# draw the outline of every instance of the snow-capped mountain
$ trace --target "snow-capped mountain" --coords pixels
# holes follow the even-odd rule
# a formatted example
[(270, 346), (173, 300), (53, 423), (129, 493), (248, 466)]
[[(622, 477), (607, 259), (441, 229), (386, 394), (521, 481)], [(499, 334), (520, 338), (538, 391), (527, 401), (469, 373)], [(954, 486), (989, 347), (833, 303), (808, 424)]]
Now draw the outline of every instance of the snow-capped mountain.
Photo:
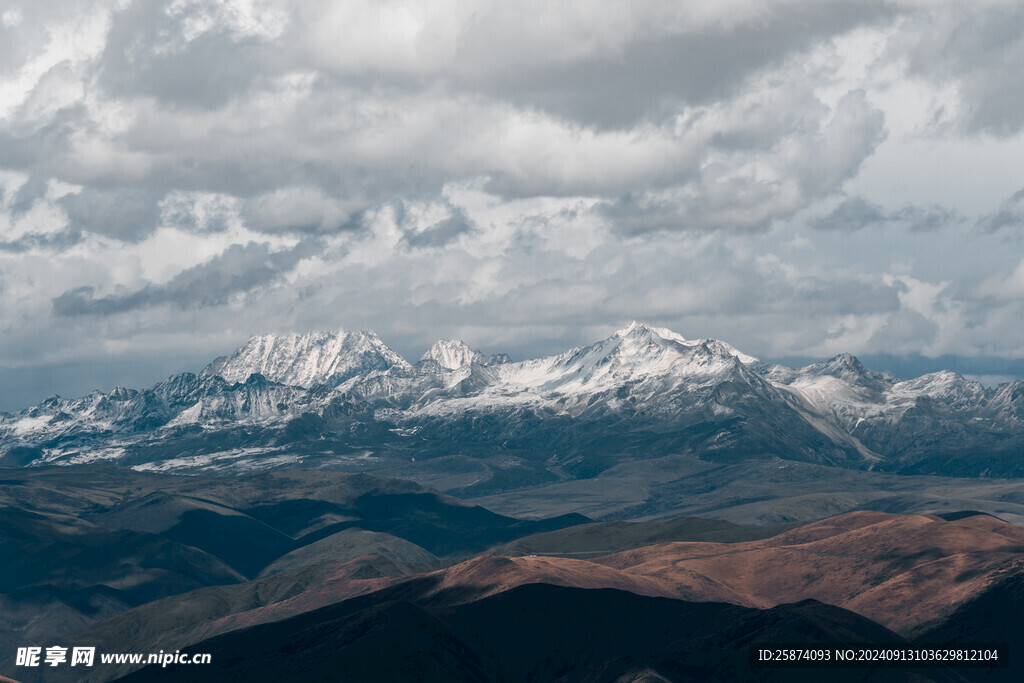
[[(434, 413), (506, 405), (528, 405), (544, 406), (559, 414), (577, 414), (582, 407), (614, 410), (630, 398), (634, 404), (641, 398), (655, 410), (666, 408), (671, 402), (658, 400), (682, 392), (692, 392), (722, 382), (734, 374), (744, 376), (748, 382), (755, 374), (741, 367), (756, 360), (717, 340), (690, 341), (671, 331), (632, 322), (606, 339), (590, 346), (573, 348), (559, 355), (496, 366), (476, 391), (444, 401), (433, 400), (421, 405), (420, 409)], [(609, 394), (604, 401), (595, 403), (594, 396)], [(628, 397), (621, 390), (625, 386), (629, 388)]]
[(948, 371), (907, 380), (867, 369), (848, 353), (798, 369), (769, 365), (716, 339), (688, 339), (670, 330), (633, 322), (603, 340), (552, 356), (513, 362), (503, 355), (488, 357), (459, 340), (440, 340), (412, 366), (369, 331), (256, 336), (228, 357), (216, 360), (199, 374), (183, 373), (142, 391), (123, 389), (72, 399), (54, 397), (18, 413), (0, 415), (0, 464), (18, 465), (110, 459), (139, 466), (187, 469), (230, 454), (232, 466), (253, 466), (254, 459), (354, 458), (359, 467), (469, 453), (475, 458), (526, 468), (535, 478), (592, 476), (622, 459), (688, 452), (715, 462), (770, 457), (849, 467), (913, 472), (1024, 475), (1020, 456), (1024, 442), (1024, 382), (989, 389)]
[(228, 357), (214, 361), (204, 370), (205, 374), (218, 375), (230, 383), (244, 382), (253, 374), (260, 374), (274, 382), (308, 388), (318, 384), (336, 385), (351, 377), (392, 368), (409, 369), (409, 364), (402, 357), (384, 344), (376, 334), (366, 331), (351, 332), (338, 330), (333, 332), (316, 332), (304, 334), (268, 335), (254, 337)]
[(475, 363), (485, 365), (489, 362), (486, 357), (477, 350), (473, 349), (463, 341), (454, 339), (445, 339), (436, 341), (427, 352), (421, 357), (421, 361), (431, 360), (435, 362), (442, 368), (449, 370), (457, 370)]

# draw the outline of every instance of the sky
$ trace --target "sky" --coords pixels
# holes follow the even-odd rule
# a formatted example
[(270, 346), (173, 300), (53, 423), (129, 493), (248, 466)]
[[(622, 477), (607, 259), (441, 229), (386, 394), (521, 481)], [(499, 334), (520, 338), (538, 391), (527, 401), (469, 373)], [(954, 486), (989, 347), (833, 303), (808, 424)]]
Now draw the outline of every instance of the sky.
[(813, 359), (847, 351), (909, 373), (949, 367), (994, 381), (1024, 372), (1024, 4), (1017, 2), (735, 0), (478, 2), (221, 0), (0, 0), (0, 410), (15, 410), (57, 393), (68, 397), (121, 384), (143, 388), (178, 370), (196, 370), (258, 333), (368, 328), (412, 361), (439, 337), (459, 337), (486, 352), (527, 358), (597, 341), (632, 319), (671, 328), (689, 338), (718, 337), (761, 359)]

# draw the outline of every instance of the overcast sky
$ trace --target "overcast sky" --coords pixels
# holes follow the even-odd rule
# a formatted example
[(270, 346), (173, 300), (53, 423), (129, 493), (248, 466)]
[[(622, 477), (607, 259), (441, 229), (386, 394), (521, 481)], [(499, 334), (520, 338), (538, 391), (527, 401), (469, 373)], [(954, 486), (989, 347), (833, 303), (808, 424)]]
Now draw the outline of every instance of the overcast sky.
[(998, 374), (1024, 368), (1024, 3), (1007, 2), (708, 0), (652, 2), (566, 2), (191, 0), (0, 0), (0, 410), (119, 384), (146, 386), (176, 370), (196, 369), (257, 333), (338, 328), (371, 329), (413, 361), (437, 337), (459, 336), (485, 352), (524, 358), (598, 340), (632, 318), (667, 326), (688, 337), (719, 337), (760, 358), (825, 357), (841, 352), (952, 364), (964, 372)]

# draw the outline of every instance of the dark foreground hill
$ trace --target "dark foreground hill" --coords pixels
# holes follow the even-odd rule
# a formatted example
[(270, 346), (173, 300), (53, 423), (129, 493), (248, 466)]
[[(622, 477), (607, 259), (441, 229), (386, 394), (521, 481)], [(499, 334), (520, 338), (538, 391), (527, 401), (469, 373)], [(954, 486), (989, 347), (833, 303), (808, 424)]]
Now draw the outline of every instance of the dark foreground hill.
[(921, 642), (938, 643), (1007, 643), (1010, 647), (1010, 668), (995, 670), (986, 675), (979, 672), (976, 680), (987, 681), (1024, 681), (1024, 573), (1009, 573), (986, 590), (961, 606), (945, 620), (918, 635), (917, 640)]
[[(177, 680), (204, 681), (560, 681), (668, 680), (672, 681), (749, 680), (853, 680), (906, 680), (910, 671), (821, 670), (755, 671), (749, 666), (747, 646), (755, 642), (862, 643), (899, 643), (905, 641), (883, 627), (853, 613), (813, 601), (760, 610), (719, 603), (693, 603), (608, 589), (592, 590), (531, 584), (476, 601), (448, 604), (453, 596), (443, 591), (422, 602), (420, 592), (432, 593), (427, 583), (413, 583), (395, 587), (277, 623), (254, 627), (197, 644), (190, 651), (211, 653), (213, 662), (210, 666), (148, 667), (126, 677), (124, 681)], [(961, 680), (948, 672), (934, 669), (918, 680)]]

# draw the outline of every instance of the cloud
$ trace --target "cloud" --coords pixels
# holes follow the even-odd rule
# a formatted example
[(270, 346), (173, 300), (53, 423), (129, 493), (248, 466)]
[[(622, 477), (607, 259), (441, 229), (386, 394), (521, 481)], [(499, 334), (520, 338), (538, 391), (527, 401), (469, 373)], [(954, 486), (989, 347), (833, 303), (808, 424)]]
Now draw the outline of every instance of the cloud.
[(305, 187), (286, 187), (264, 195), (246, 200), (243, 209), (243, 216), (249, 227), (260, 232), (277, 233), (319, 233), (335, 231), (347, 225), (355, 212), (365, 208), (364, 202), (337, 199), (327, 196), (317, 188)]
[(9, 207), (10, 211), (13, 216), (18, 216), (27, 212), (37, 201), (45, 196), (49, 186), (47, 179), (39, 176), (31, 176), (19, 189), (11, 202)]
[(981, 230), (988, 233), (992, 233), (1020, 228), (1024, 227), (1024, 189), (1021, 189), (1003, 202), (996, 212), (980, 216), (976, 225)]
[(813, 217), (807, 221), (811, 227), (820, 230), (831, 230), (849, 232), (873, 226), (894, 224), (906, 226), (909, 230), (925, 232), (932, 231), (951, 225), (962, 223), (966, 220), (958, 211), (937, 205), (922, 207), (907, 205), (897, 210), (890, 211), (858, 195), (845, 200), (835, 207), (830, 213)]
[(143, 238), (157, 228), (160, 212), (159, 207), (160, 195), (152, 191), (127, 187), (108, 189), (85, 188), (81, 192), (66, 195), (58, 201), (66, 212), (70, 228), (77, 231), (87, 231), (127, 241), (133, 241)]
[(891, 16), (894, 11), (882, 2), (747, 2), (632, 2), (628, 7), (582, 1), (550, 3), (435, 2), (428, 7), (416, 2), (305, 2), (295, 14), (291, 29), (301, 37), (306, 59), (318, 68), (345, 78), (371, 74), (379, 81), (392, 81), (416, 86), (441, 79), (464, 91), (483, 91), (523, 106), (602, 128), (626, 128), (648, 114), (670, 115), (678, 102), (708, 103), (726, 96), (750, 74), (833, 35)]
[(164, 285), (147, 285), (134, 291), (97, 297), (93, 286), (84, 286), (67, 291), (52, 300), (53, 311), (58, 317), (93, 316), (108, 316), (170, 303), (184, 309), (214, 307), (225, 304), (231, 297), (272, 283), (294, 268), (299, 262), (318, 254), (318, 243), (308, 240), (289, 250), (271, 251), (266, 244), (231, 245), (224, 253), (205, 263), (183, 271)]
[(402, 238), (403, 243), (414, 249), (438, 248), (447, 246), (456, 240), (461, 236), (472, 232), (474, 228), (472, 222), (461, 208), (450, 206), (451, 214), (423, 228), (413, 228), (406, 230)]
[(14, 3), (0, 21), (0, 363), (58, 367), (134, 347), (162, 359), (184, 328), (199, 347), (222, 353), (253, 332), (338, 326), (372, 328), (416, 357), (437, 336), (465, 336), (477, 345), (523, 357), (592, 341), (626, 319), (650, 319), (692, 336), (718, 336), (762, 356), (871, 351), (1020, 356), (1019, 258), (1001, 240), (1024, 223), (1024, 196), (1012, 194), (1012, 163), (1024, 153), (1020, 81), (1021, 9), (1017, 3), (989, 0), (966, 8), (952, 2), (830, 0), (563, 2), (247, 0), (41, 0)]
[(19, 253), (31, 251), (63, 251), (82, 242), (82, 233), (62, 231), (58, 233), (26, 233), (13, 240), (6, 240), (0, 241), (0, 251)]
[(957, 86), (963, 103), (963, 124), (967, 130), (1003, 137), (1013, 136), (1024, 128), (1024, 72), (1018, 66), (1024, 59), (1024, 7), (1015, 2), (991, 2), (979, 7), (957, 3), (942, 3), (914, 15), (909, 36), (908, 63), (913, 72), (938, 81), (954, 82)]
[[(152, 96), (163, 104), (211, 109), (221, 108), (232, 99), (241, 96), (276, 63), (268, 43), (273, 36), (237, 16), (246, 3), (208, 3), (184, 2), (169, 3), (164, 0), (137, 0), (112, 14), (104, 52), (99, 63), (98, 83), (114, 96)], [(260, 7), (263, 3), (247, 3), (252, 8), (269, 9)]]
[[(811, 47), (817, 41), (881, 19), (892, 13), (882, 2), (771, 3), (763, 12), (742, 13), (718, 3), (720, 7), (704, 10), (712, 15), (701, 18), (692, 6), (679, 5), (679, 14), (691, 13), (691, 22), (675, 15), (660, 28), (653, 24), (660, 18), (650, 5), (638, 7), (633, 22), (644, 22), (645, 34), (636, 34), (608, 49), (595, 49), (584, 58), (569, 56), (540, 63), (519, 63), (516, 68), (495, 69), (485, 75), (470, 73), (462, 75), (463, 88), (475, 86), (524, 106), (540, 109), (556, 116), (604, 129), (630, 127), (641, 121), (660, 121), (672, 116), (679, 106), (708, 104), (735, 96), (749, 76)], [(467, 28), (459, 47), (475, 56), (493, 54), (495, 34), (512, 40), (512, 36), (483, 20)], [(603, 27), (623, 19), (603, 9), (594, 11), (589, 20)], [(519, 61), (525, 56), (510, 46), (504, 46), (507, 59)], [(561, 50), (556, 38), (543, 48), (550, 54)], [(481, 61), (468, 55), (465, 63), (471, 69)], [(699, 64), (699, 68), (679, 67)]]
[[(855, 172), (885, 136), (883, 116), (866, 101), (863, 91), (852, 91), (843, 96), (831, 111), (804, 93), (781, 86), (778, 93), (770, 93), (780, 104), (815, 112), (783, 123), (785, 109), (771, 111), (764, 105), (765, 93), (757, 93), (762, 101), (747, 111), (741, 109), (728, 118), (711, 123), (705, 160), (699, 175), (668, 190), (626, 194), (599, 207), (614, 227), (630, 235), (655, 230), (763, 230), (777, 220), (786, 218), (834, 191)], [(724, 154), (718, 146), (724, 144), (728, 151)]]
[(883, 348), (891, 351), (902, 352), (912, 352), (917, 349), (921, 349), (934, 341), (939, 331), (939, 326), (937, 322), (928, 318), (916, 311), (905, 309), (901, 309), (887, 319), (874, 333), (868, 343), (874, 348)]
[[(587, 3), (511, 8), (486, 3), (427, 10), (415, 3), (290, 5), (276, 2), (237, 3), (223, 6), (138, 0), (110, 13), (103, 45), (90, 69), (63, 67), (62, 75), (95, 80), (101, 89), (68, 88), (45, 126), (31, 125), (24, 100), (19, 111), (23, 120), (0, 134), (10, 164), (101, 191), (113, 187), (152, 193), (151, 204), (174, 192), (223, 192), (244, 201), (251, 227), (266, 232), (325, 232), (346, 225), (351, 215), (378, 203), (435, 195), (445, 183), (485, 178), (491, 191), (509, 196), (553, 195), (613, 197), (672, 188), (656, 201), (704, 202), (696, 221), (715, 228), (731, 229), (729, 214), (715, 209), (727, 192), (743, 193), (748, 203), (772, 192), (783, 196), (777, 207), (762, 207), (759, 218), (739, 217), (739, 230), (786, 215), (836, 187), (870, 155), (881, 138), (882, 115), (854, 91), (833, 106), (820, 102), (813, 89), (830, 67), (806, 67), (806, 51), (819, 49), (825, 37), (883, 20), (892, 13), (881, 4), (778, 2), (759, 13), (745, 5), (707, 9), (694, 2), (677, 8), (651, 2), (611, 13)], [(151, 221), (143, 220), (135, 237), (100, 212), (96, 226), (81, 227), (129, 241), (147, 233)], [(779, 176), (798, 174), (801, 188), (780, 187)]]
[(232, 227), (238, 227), (241, 223), (240, 201), (227, 195), (207, 192), (173, 192), (166, 195), (159, 203), (161, 224), (167, 225), (192, 232), (222, 232)]
[(912, 231), (930, 232), (951, 225), (965, 222), (966, 218), (956, 210), (934, 204), (928, 207), (906, 206), (891, 214), (891, 219), (895, 222), (905, 223)]

